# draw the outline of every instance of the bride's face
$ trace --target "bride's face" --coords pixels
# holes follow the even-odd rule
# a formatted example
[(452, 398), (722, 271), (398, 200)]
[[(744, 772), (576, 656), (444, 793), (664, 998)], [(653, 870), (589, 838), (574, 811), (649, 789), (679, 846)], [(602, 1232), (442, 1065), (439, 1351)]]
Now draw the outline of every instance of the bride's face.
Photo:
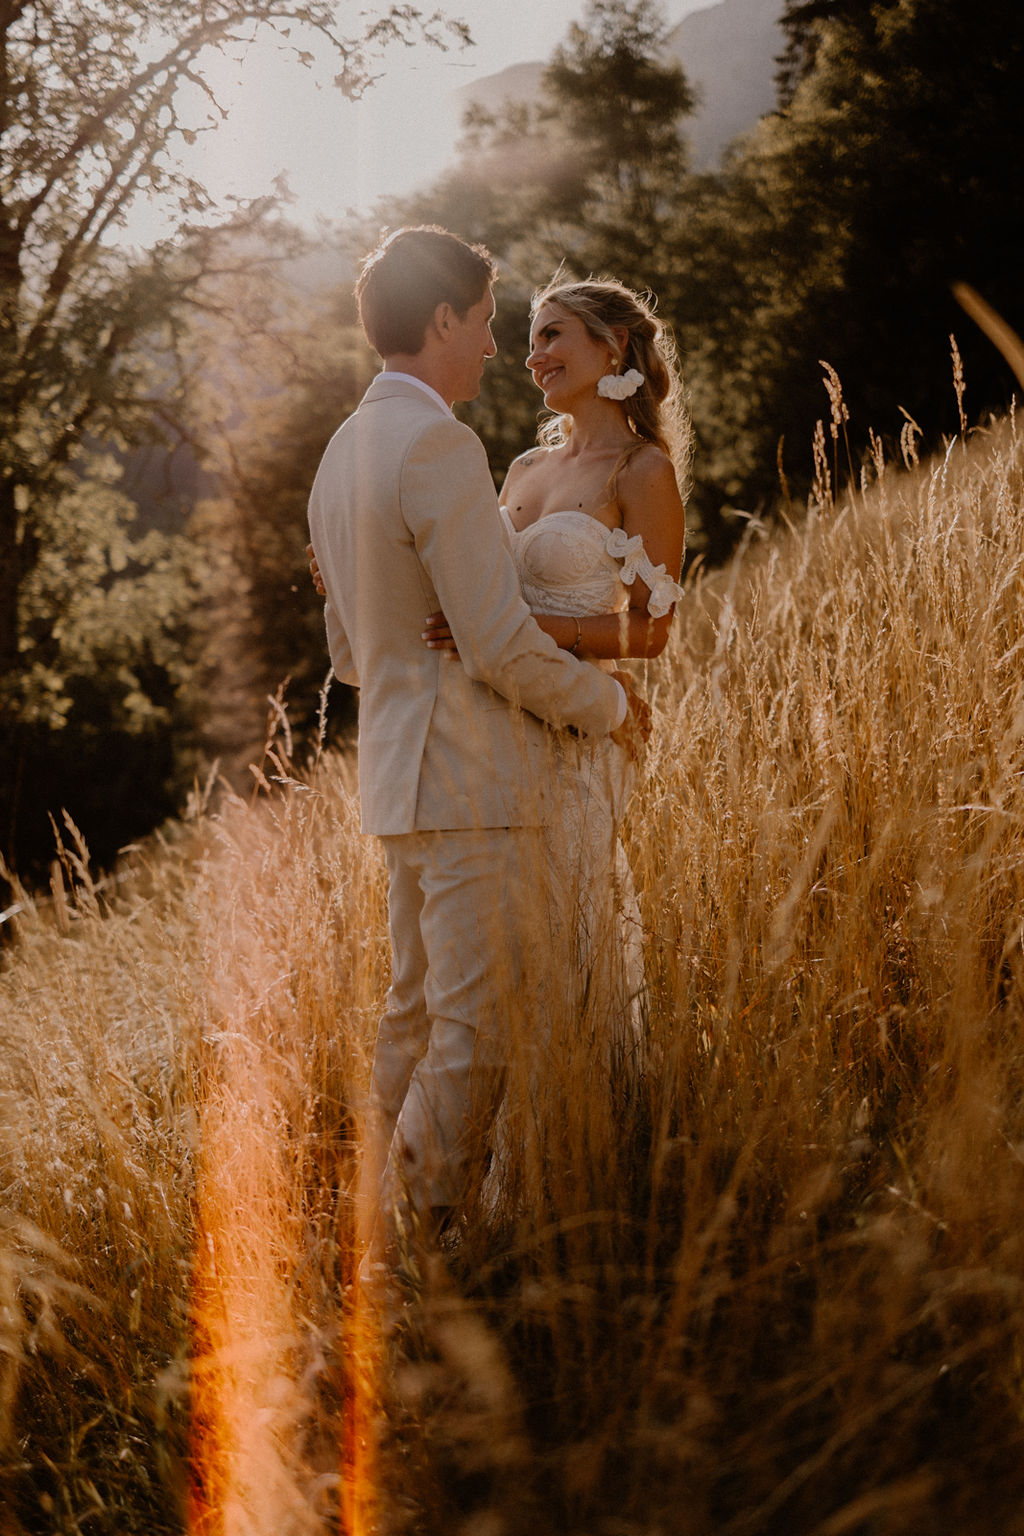
[(562, 309), (556, 303), (547, 303), (537, 312), (531, 330), (531, 351), (525, 362), (550, 409), (572, 415), (574, 402), (595, 398), (597, 381), (608, 372), (614, 371), (615, 360), (609, 344), (594, 337), (580, 318)]

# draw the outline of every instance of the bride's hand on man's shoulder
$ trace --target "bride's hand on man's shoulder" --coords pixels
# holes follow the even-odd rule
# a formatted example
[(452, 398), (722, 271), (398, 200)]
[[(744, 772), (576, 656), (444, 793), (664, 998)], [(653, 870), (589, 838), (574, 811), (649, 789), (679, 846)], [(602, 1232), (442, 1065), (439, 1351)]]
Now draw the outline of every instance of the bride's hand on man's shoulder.
[(439, 611), (428, 615), (421, 637), (428, 648), (442, 651), (453, 657), (458, 656), (458, 648), (443, 612)]
[(650, 737), (652, 725), (652, 713), (649, 703), (634, 689), (632, 680), (628, 674), (617, 670), (612, 674), (625, 690), (627, 699), (627, 712), (622, 724), (611, 734), (612, 740), (625, 749), (633, 761), (638, 760), (644, 745)]

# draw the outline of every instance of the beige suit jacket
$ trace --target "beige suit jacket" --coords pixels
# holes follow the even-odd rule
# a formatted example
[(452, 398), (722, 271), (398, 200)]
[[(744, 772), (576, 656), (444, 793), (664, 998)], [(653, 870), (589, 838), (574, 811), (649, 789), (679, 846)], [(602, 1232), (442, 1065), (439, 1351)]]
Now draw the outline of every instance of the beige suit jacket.
[[(386, 836), (424, 830), (534, 825), (544, 820), (551, 736), (543, 722), (599, 736), (616, 727), (623, 697), (613, 678), (563, 652), (537, 627), (523, 599), (482, 445), (476, 435), (416, 385), (379, 377), (327, 447), (312, 490), (309, 512), (311, 538), (327, 592), (327, 631), (336, 676), (359, 687), (359, 782), (363, 830)], [(421, 638), (426, 616), (443, 609), (459, 648), (459, 661), (427, 648)]]

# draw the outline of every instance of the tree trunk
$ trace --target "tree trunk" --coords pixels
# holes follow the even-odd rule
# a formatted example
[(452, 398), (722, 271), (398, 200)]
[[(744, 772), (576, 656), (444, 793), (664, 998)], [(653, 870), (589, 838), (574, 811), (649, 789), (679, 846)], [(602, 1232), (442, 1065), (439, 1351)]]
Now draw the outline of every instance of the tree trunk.
[(19, 514), (15, 502), (15, 486), (8, 465), (4, 465), (0, 482), (0, 700), (10, 696), (11, 685), (18, 669), (20, 657), (18, 646), (18, 610), (22, 570), (21, 552), (18, 535)]

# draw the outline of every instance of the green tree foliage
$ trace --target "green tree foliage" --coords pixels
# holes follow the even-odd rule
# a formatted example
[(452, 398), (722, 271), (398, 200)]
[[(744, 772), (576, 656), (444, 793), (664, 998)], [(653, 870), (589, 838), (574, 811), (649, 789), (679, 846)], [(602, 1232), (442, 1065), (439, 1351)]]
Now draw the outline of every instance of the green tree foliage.
[(533, 103), (509, 103), (497, 115), (475, 107), (467, 115), (460, 164), (428, 196), (468, 220), (476, 235), (509, 258), (517, 276), (530, 264), (532, 285), (565, 260), (576, 272), (611, 270), (625, 281), (645, 285), (662, 276), (666, 233), (687, 176), (687, 152), (681, 128), (694, 103), (682, 69), (665, 55), (668, 30), (653, 0), (589, 0), (581, 22), (573, 24), (542, 75), (540, 99)]
[[(816, 61), (822, 22), (840, 20), (850, 25), (870, 24), (874, 0), (785, 0), (780, 22), (787, 42), (779, 59), (776, 78), (780, 108), (790, 105), (797, 85), (812, 72)], [(897, 0), (883, 0), (888, 5), (895, 4)]]
[[(88, 455), (94, 444), (130, 448), (180, 424), (185, 399), (186, 314), (203, 303), (209, 278), (217, 274), (223, 246), (212, 226), (225, 220), (202, 185), (183, 170), (176, 156), (181, 145), (214, 128), (223, 114), (205, 74), (214, 53), (232, 53), (265, 32), (302, 64), (312, 63), (314, 47), (333, 56), (337, 87), (356, 94), (370, 82), (374, 48), (395, 38), (462, 36), (465, 29), (400, 5), (374, 19), (326, 0), (210, 0), (183, 6), (176, 0), (0, 0), (0, 646), (0, 845), (10, 856), (24, 846), (16, 826), (19, 802), (9, 786), (24, 782), (45, 718), (64, 729), (86, 707), (81, 694), (54, 698), (65, 672), (53, 666), (45, 701), (37, 697), (39, 632), (62, 621), (61, 611), (43, 611), (51, 587), (35, 578), (42, 562), (64, 558), (52, 548), (74, 477), (89, 476)], [(140, 196), (163, 205), (179, 232), (144, 255), (128, 254), (112, 240)], [(130, 722), (141, 715), (124, 701), (138, 693), (137, 681), (103, 669), (118, 647), (107, 636), (88, 662), (97, 693), (113, 692), (109, 712)], [(229, 232), (251, 228), (266, 209), (231, 209)], [(112, 586), (132, 579), (130, 564), (106, 570)], [(346, 32), (338, 12), (350, 17), (355, 31)]]
[(669, 215), (686, 181), (687, 159), (681, 124), (695, 104), (681, 68), (663, 56), (669, 30), (653, 0), (590, 0), (580, 24), (573, 24), (545, 73), (544, 84), (553, 112), (563, 125), (576, 178), (564, 214), (577, 228), (566, 254), (577, 270), (609, 268), (625, 282), (658, 287), (662, 280)]
[[(206, 596), (208, 615), (201, 668), (202, 728), (207, 747), (233, 779), (244, 777), (265, 729), (269, 699), (281, 693), (292, 729), (307, 732), (317, 721), (321, 691), (328, 668), (323, 604), (311, 584), (305, 552), (309, 490), (322, 453), (337, 427), (354, 410), (379, 365), (362, 335), (350, 290), (329, 299), (319, 289), (310, 296), (293, 285), (289, 312), (280, 316), (274, 334), (240, 348), (219, 332), (213, 341), (219, 364), (206, 391), (217, 493), (201, 502), (192, 529), (197, 542), (217, 552), (217, 565)], [(332, 722), (347, 725), (355, 712), (349, 690), (336, 683), (332, 690)]]
[(694, 102), (681, 69), (663, 54), (668, 30), (651, 0), (591, 0), (544, 72), (539, 101), (512, 103), (496, 114), (474, 107), (467, 115), (458, 164), (424, 194), (397, 202), (384, 211), (388, 224), (435, 220), (487, 245), (501, 260), (495, 335), (499, 353), (486, 370), (481, 395), (466, 414), (486, 442), (496, 478), (500, 479), (511, 460), (534, 441), (542, 405), (524, 365), (528, 351), (529, 295), (560, 268), (573, 275), (612, 274), (631, 284), (659, 292), (675, 284), (674, 254), (666, 243), (687, 178), (687, 154), (682, 129)]
[(121, 489), (122, 467), (112, 456), (93, 453), (79, 463), (72, 461), (39, 512), (39, 555), (24, 577), (20, 595), (21, 707), (4, 743), (3, 762), (11, 777), (4, 782), (3, 799), (10, 825), (10, 843), (23, 868), (30, 867), (47, 841), (51, 817), (67, 805), (102, 857), (174, 812), (182, 758), (175, 745), (190, 737), (191, 678), (194, 649), (191, 620), (203, 577), (199, 554), (187, 540), (155, 529), (139, 530), (136, 507)]
[(764, 120), (682, 238), (692, 253), (718, 244), (731, 251), (736, 274), (697, 322), (705, 373), (717, 370), (718, 384), (701, 383), (719, 409), (702, 412), (702, 433), (719, 468), (720, 485), (747, 505), (767, 503), (779, 491), (774, 462), (780, 437), (794, 482), (806, 481), (814, 421), (829, 412), (818, 359), (832, 363), (842, 381), (855, 439), (863, 441), (869, 428), (896, 437), (908, 412), (933, 436), (958, 424), (949, 357), (951, 332), (959, 339), (973, 412), (1006, 406), (1013, 384), (1010, 372), (954, 304), (949, 285), (958, 278), (973, 285), (1019, 330), (1024, 313), (1019, 277), (1024, 211), (1020, 180), (1007, 170), (1006, 151), (1024, 132), (1024, 15), (1014, 0), (996, 0), (967, 17), (956, 0), (840, 0), (814, 8), (813, 44), (786, 111)]

